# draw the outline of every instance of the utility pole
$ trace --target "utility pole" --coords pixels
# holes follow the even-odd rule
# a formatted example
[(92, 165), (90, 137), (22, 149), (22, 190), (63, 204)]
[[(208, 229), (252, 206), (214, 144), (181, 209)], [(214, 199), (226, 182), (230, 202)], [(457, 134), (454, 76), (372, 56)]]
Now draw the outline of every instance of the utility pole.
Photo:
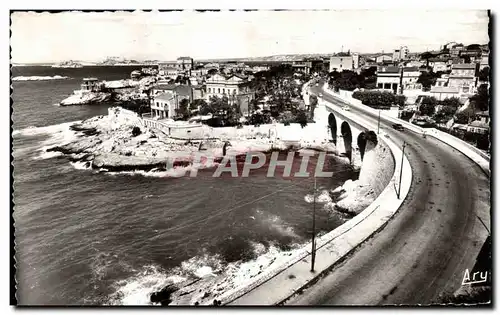
[(377, 134), (379, 134), (380, 124), (380, 118), (381, 110), (379, 109), (378, 121)]
[(315, 218), (316, 198), (316, 177), (314, 177), (314, 181), (313, 204), (313, 213), (312, 232), (312, 243), (311, 241), (312, 246), (311, 253), (311, 272), (314, 272), (315, 257), (316, 253), (315, 238)]
[(403, 142), (402, 151), (401, 166), (400, 170), (400, 174), (398, 190), (398, 199), (400, 198), (401, 184), (402, 179), (402, 175), (404, 159), (404, 152), (406, 144), (407, 143)]

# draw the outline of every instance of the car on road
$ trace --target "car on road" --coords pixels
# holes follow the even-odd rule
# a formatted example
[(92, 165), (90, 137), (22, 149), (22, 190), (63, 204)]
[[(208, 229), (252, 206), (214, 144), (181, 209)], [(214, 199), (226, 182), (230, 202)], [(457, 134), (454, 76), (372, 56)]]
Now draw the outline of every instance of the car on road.
[(346, 111), (349, 111), (350, 110), (349, 106), (343, 106), (342, 109)]
[(404, 128), (402, 124), (393, 124), (392, 127), (396, 130), (400, 131), (404, 131)]
[(323, 97), (323, 94), (321, 93), (317, 94), (320, 96), (318, 97)]

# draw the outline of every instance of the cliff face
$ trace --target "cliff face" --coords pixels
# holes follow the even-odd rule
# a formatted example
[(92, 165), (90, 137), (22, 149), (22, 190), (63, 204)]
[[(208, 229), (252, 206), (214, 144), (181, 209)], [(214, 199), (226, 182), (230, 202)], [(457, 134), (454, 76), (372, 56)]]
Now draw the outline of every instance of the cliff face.
[(362, 163), (359, 178), (360, 185), (368, 185), (373, 188), (375, 194), (378, 195), (382, 192), (389, 182), (392, 176), (395, 165), (394, 159), (389, 149), (384, 144), (380, 142), (375, 146), (373, 142), (367, 141), (364, 157)]
[(362, 211), (376, 199), (389, 183), (394, 172), (395, 163), (391, 152), (388, 147), (381, 142), (375, 143), (367, 140), (358, 180), (354, 181), (349, 180), (343, 185), (331, 192), (340, 194), (335, 203), (331, 203), (330, 207), (338, 211), (356, 215)]

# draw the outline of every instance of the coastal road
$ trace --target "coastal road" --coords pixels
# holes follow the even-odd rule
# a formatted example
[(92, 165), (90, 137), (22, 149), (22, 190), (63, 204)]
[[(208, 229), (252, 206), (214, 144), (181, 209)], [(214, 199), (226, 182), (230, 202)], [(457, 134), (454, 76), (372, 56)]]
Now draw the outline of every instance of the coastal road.
[[(413, 179), (409, 193), (398, 212), (384, 228), (363, 244), (347, 259), (313, 285), (287, 301), (285, 305), (372, 305), (429, 304), (437, 302), (441, 293), (452, 293), (459, 289), (466, 269), (472, 270), (477, 256), (488, 234), (478, 217), (482, 219), (490, 230), (490, 187), (489, 178), (474, 162), (457, 150), (431, 137), (424, 138), (420, 135), (407, 130), (401, 132), (392, 129), (392, 123), (381, 118), (381, 128), (398, 144), (407, 143), (405, 150), (413, 171)], [(323, 93), (323, 99), (338, 106), (345, 103), (321, 91), (320, 87), (311, 87), (312, 94)], [(377, 124), (378, 116), (352, 107), (351, 111)]]

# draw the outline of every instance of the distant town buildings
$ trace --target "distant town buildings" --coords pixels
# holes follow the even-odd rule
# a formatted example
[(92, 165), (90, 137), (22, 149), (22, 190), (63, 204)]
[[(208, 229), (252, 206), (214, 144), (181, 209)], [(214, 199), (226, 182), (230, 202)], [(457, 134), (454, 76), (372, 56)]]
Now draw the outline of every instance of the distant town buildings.
[(182, 71), (189, 70), (193, 69), (194, 65), (194, 62), (193, 58), (189, 57), (179, 57), (177, 60), (177, 68)]
[(387, 61), (392, 62), (393, 60), (393, 56), (389, 54), (381, 54), (375, 57), (376, 64), (377, 63), (383, 63)]
[(398, 49), (395, 49), (393, 53), (393, 58), (392, 56), (393, 61), (400, 61), (405, 60), (408, 58), (409, 50), (407, 46), (403, 46)]

